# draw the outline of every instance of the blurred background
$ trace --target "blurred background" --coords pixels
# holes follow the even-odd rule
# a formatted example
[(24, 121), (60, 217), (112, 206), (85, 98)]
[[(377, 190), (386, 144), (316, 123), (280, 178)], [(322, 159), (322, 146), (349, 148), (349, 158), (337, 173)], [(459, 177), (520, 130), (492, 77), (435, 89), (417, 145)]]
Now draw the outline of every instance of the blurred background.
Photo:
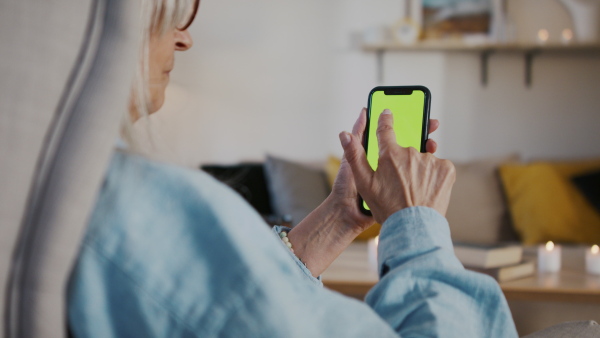
[[(433, 136), (439, 143), (439, 156), (459, 161), (517, 153), (524, 159), (568, 159), (600, 156), (600, 94), (600, 52), (596, 49), (579, 49), (543, 50), (533, 57), (531, 86), (525, 84), (525, 56), (528, 49), (508, 51), (499, 50), (488, 57), (488, 85), (481, 83), (481, 51), (416, 50), (392, 50), (381, 54), (382, 80), (378, 75), (378, 53), (363, 49), (364, 44), (409, 44), (413, 41), (399, 41), (393, 30), (404, 20), (424, 24), (422, 7), (427, 5), (454, 8), (463, 1), (399, 0), (253, 0), (203, 0), (196, 21), (190, 30), (195, 42), (191, 50), (177, 55), (165, 106), (159, 113), (137, 126), (139, 130), (152, 129), (154, 149), (161, 157), (183, 165), (195, 167), (203, 163), (234, 163), (242, 161), (262, 161), (267, 154), (303, 161), (322, 161), (329, 155), (342, 155), (337, 134), (343, 130), (350, 130), (362, 107), (366, 106), (369, 90), (378, 85), (425, 85), (433, 92), (431, 117), (441, 120), (441, 129)], [(574, 23), (579, 19), (567, 1), (551, 0), (466, 0), (473, 3), (487, 2), (489, 34), (479, 34), (435, 33), (437, 38), (466, 44), (503, 43), (533, 46), (578, 44)], [(584, 3), (596, 10), (600, 1), (571, 0)]]

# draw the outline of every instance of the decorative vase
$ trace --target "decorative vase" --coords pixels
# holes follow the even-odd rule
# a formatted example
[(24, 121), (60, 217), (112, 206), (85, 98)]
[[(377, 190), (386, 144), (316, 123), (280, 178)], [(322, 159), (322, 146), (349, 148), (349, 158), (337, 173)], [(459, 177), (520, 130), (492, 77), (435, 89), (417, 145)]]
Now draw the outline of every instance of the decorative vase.
[(586, 43), (597, 42), (600, 35), (599, 28), (600, 28), (598, 23), (600, 18), (600, 0), (560, 0), (560, 1), (570, 13), (571, 15), (575, 32), (575, 37), (578, 42)]

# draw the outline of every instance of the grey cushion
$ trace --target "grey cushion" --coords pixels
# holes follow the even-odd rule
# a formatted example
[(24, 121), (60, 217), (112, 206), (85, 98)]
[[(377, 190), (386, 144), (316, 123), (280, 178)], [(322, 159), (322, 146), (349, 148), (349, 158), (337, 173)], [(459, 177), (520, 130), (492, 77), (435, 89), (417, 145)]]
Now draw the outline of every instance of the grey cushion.
[(325, 200), (329, 193), (329, 189), (324, 172), (321, 170), (310, 168), (301, 164), (270, 156), (268, 156), (265, 165), (266, 176), (271, 196), (271, 202), (276, 213), (280, 215), (292, 215), (292, 224), (296, 225), (321, 203)]
[(450, 202), (446, 216), (449, 223), (453, 242), (467, 242), (485, 244), (491, 244), (503, 241), (514, 241), (519, 240), (511, 226), (502, 188), (498, 173), (498, 168), (502, 163), (519, 160), (517, 156), (513, 155), (496, 158), (486, 159), (462, 163), (455, 163), (456, 171), (456, 181), (453, 187)]
[(597, 322), (590, 320), (586, 321), (575, 321), (562, 323), (545, 329), (526, 336), (526, 338), (570, 338), (574, 337), (581, 338), (585, 338), (600, 337), (600, 326)]

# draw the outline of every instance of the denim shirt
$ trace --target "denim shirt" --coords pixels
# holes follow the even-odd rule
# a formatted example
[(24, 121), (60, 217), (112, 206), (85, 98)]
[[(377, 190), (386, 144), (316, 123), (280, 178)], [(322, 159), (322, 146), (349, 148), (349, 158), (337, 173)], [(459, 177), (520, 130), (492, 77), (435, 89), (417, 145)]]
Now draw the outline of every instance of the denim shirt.
[(253, 209), (233, 191), (204, 173), (150, 161), (142, 157), (117, 152), (114, 156), (90, 221), (68, 289), (68, 319), (70, 328), (75, 337), (401, 337), (424, 336), (465, 337), (517, 337), (516, 331), (505, 299), (497, 283), (489, 277), (465, 270), (454, 256), (447, 221), (432, 209), (421, 207), (408, 208), (394, 214), (383, 224), (379, 248), (380, 282), (368, 293), (365, 303), (323, 288), (319, 279), (314, 278)]

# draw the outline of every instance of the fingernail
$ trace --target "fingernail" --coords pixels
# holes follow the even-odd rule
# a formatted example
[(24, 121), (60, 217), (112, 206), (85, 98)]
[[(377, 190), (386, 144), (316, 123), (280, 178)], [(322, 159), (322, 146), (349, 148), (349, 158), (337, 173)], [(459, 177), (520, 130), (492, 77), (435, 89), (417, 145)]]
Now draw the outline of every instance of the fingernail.
[(339, 138), (344, 148), (351, 142), (351, 138), (350, 134), (346, 132), (343, 132), (339, 134)]
[(391, 111), (389, 109), (385, 109), (382, 113), (381, 115), (391, 115)]

